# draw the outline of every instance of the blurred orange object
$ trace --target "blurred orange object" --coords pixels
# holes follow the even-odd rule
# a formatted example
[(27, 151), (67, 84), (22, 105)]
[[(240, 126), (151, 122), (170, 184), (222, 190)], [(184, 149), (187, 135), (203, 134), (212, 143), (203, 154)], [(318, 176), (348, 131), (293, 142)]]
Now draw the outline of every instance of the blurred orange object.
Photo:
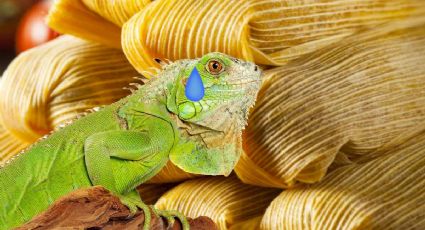
[(45, 17), (47, 16), (49, 8), (51, 5), (51, 1), (47, 0), (48, 1), (42, 1), (38, 3), (33, 6), (25, 13), (20, 22), (18, 27), (16, 39), (16, 50), (18, 54), (26, 50), (34, 47), (44, 43), (57, 37), (59, 34), (48, 27), (45, 21)]
[(7, 51), (12, 50), (14, 46), (16, 29), (18, 23), (20, 18), (26, 10), (32, 6), (38, 0), (0, 0), (0, 51)]

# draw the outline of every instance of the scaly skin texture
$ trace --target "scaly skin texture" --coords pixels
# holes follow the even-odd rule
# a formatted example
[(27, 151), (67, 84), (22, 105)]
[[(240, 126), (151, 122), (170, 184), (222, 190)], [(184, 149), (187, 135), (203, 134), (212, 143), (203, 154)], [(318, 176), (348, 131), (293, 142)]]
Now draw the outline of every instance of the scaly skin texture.
[[(139, 208), (143, 209), (146, 215), (150, 215), (147, 208), (139, 198), (135, 188), (158, 173), (168, 160), (187, 172), (208, 175), (230, 175), (242, 151), (241, 144), (241, 131), (246, 125), (249, 108), (253, 106), (260, 84), (260, 71), (254, 64), (241, 61), (219, 53), (210, 53), (199, 59), (178, 61), (164, 66), (159, 76), (142, 86), (130, 96), (79, 119), (37, 143), (0, 169), (0, 229), (9, 229), (21, 225), (43, 211), (58, 198), (76, 189), (100, 185), (114, 193), (134, 212)], [(194, 68), (200, 72), (206, 95), (198, 102), (190, 101), (185, 95), (185, 87), (187, 79)], [(156, 211), (167, 218), (174, 217), (182, 218), (184, 227), (188, 226), (183, 217), (176, 212)], [(146, 220), (145, 229), (150, 224)]]

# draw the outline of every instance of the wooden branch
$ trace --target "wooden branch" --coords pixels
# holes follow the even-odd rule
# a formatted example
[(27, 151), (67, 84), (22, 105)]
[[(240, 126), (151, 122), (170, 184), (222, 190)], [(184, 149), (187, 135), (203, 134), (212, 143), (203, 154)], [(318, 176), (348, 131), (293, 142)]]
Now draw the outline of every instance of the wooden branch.
[[(121, 203), (118, 198), (114, 196), (108, 191), (102, 187), (97, 186), (92, 188), (77, 190), (65, 196), (58, 200), (47, 210), (34, 218), (29, 222), (16, 229), (21, 230), (37, 229), (37, 230), (58, 228), (77, 229), (86, 229), (90, 228), (107, 230), (112, 229), (142, 229), (144, 221), (144, 215), (142, 211), (137, 212), (133, 217), (129, 217), (130, 213), (126, 206)], [(210, 229), (217, 229), (215, 224), (209, 217), (199, 217), (195, 219), (189, 219), (191, 229), (203, 230)], [(181, 229), (181, 225), (179, 221), (175, 221), (173, 226), (168, 227), (166, 220), (152, 215), (151, 224), (151, 229)]]

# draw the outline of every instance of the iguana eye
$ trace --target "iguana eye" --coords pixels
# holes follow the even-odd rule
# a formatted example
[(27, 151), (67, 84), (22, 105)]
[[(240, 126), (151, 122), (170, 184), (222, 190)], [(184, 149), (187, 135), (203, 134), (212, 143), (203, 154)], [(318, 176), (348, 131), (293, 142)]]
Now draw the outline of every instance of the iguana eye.
[(207, 64), (207, 68), (208, 72), (214, 75), (218, 75), (219, 74), (223, 71), (224, 71), (224, 66), (220, 61), (216, 60), (209, 60)]

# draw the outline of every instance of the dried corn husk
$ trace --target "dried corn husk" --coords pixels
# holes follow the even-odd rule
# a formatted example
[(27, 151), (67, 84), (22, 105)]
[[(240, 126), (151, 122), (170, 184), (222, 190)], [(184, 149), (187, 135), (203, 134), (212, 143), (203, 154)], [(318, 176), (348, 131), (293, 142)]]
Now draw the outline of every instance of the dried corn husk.
[(276, 189), (264, 188), (243, 184), (234, 176), (228, 178), (220, 177), (199, 178), (182, 183), (168, 192), (159, 199), (154, 207), (165, 210), (177, 210), (190, 217), (207, 216), (214, 220), (220, 229), (225, 229), (237, 223), (242, 222), (261, 215), (269, 203), (282, 190)]
[(262, 218), (262, 216), (258, 216), (245, 221), (239, 222), (233, 225), (228, 229), (230, 230), (255, 230), (259, 229)]
[(422, 11), (425, 6), (421, 0), (397, 0), (393, 1), (379, 0), (351, 0), (347, 1), (327, 0), (303, 0), (299, 1), (275, 0), (246, 0), (242, 1), (222, 0), (214, 1), (182, 0), (162, 0), (154, 1), (124, 24), (122, 32), (122, 47), (129, 60), (139, 72), (150, 71), (149, 67), (157, 65), (152, 59), (160, 57), (167, 58), (172, 60), (198, 57), (208, 52), (219, 51), (241, 58), (261, 64), (280, 66), (293, 59), (344, 39), (362, 28), (372, 28), (384, 22), (402, 18)]
[(136, 13), (140, 11), (150, 3), (154, 0), (116, 0), (112, 1), (108, 0), (78, 0), (83, 2), (89, 9), (106, 19), (121, 27), (128, 19)]
[(110, 104), (130, 93), (130, 91), (122, 88), (135, 81), (133, 78), (139, 75), (127, 61), (121, 51), (103, 46), (95, 43), (91, 43), (69, 36), (63, 36), (45, 45), (36, 48), (22, 54), (13, 61), (4, 73), (0, 88), (0, 117), (5, 128), (19, 138), (27, 142), (32, 142), (66, 121), (74, 118), (80, 113), (97, 106)]
[(91, 10), (80, 0), (57, 0), (52, 4), (47, 20), (49, 27), (62, 34), (66, 34), (73, 35), (80, 38), (100, 43), (110, 47), (121, 48), (120, 41), (121, 30), (120, 27), (105, 19)]
[(69, 34), (88, 40), (98, 42), (105, 45), (116, 48), (120, 48), (121, 47), (120, 43), (121, 27), (131, 16), (140, 11), (149, 4), (152, 0), (117, 0), (113, 1), (107, 0), (58, 0), (54, 2), (47, 18), (48, 25), (55, 30), (64, 34)]
[[(133, 16), (128, 22), (124, 24), (122, 32), (122, 46), (125, 53), (129, 60), (139, 72), (145, 71), (149, 71), (149, 67), (157, 65), (153, 59), (157, 57), (165, 57), (172, 60), (198, 57), (212, 50), (223, 51), (233, 56), (253, 60), (249, 47), (248, 38), (249, 31), (247, 26), (248, 20), (247, 16), (251, 10), (250, 1), (240, 1), (236, 4), (230, 4), (230, 1), (221, 0), (217, 1), (198, 1), (194, 0), (180, 1), (164, 0), (166, 1), (155, 1), (143, 10)], [(140, 61), (145, 63), (140, 65)]]
[(4, 164), (17, 153), (21, 150), (27, 147), (31, 143), (23, 141), (21, 139), (17, 138), (5, 129), (4, 129), (3, 125), (0, 124), (0, 167)]
[(262, 220), (261, 229), (378, 229), (425, 229), (425, 135), (424, 124), (420, 124), (419, 130), (415, 130), (411, 133), (407, 132), (402, 134), (404, 142), (387, 151), (381, 150), (381, 156), (366, 163), (346, 166), (340, 168), (327, 175), (324, 181), (309, 187), (298, 188), (282, 192), (269, 206)]
[(250, 117), (244, 140), (246, 154), (241, 159), (236, 167), (237, 174), (244, 182), (262, 186), (285, 187), (291, 186), (297, 181), (311, 183), (320, 181), (339, 152), (338, 162), (355, 162), (359, 156), (367, 155), (389, 142), (394, 138), (425, 119), (425, 18), (410, 19), (383, 25), (373, 30), (365, 31), (321, 50), (304, 56), (282, 67), (266, 71), (266, 79)]
[(425, 7), (422, 0), (395, 0), (390, 1), (384, 0), (304, 0), (292, 1), (288, 0), (274, 1), (255, 1), (256, 14), (249, 20), (250, 34), (250, 43), (256, 58), (256, 62), (263, 64), (281, 65), (288, 61), (322, 48), (330, 44), (340, 41), (353, 34), (360, 29), (369, 28), (373, 28), (382, 23), (393, 20), (403, 18), (408, 15), (417, 14), (424, 11)]
[(166, 192), (174, 187), (176, 184), (143, 184), (139, 186), (138, 185), (137, 189), (144, 203), (151, 205), (155, 204), (160, 197)]
[(154, 184), (165, 183), (170, 183), (177, 182), (192, 178), (199, 177), (200, 175), (191, 174), (184, 171), (179, 168), (173, 164), (169, 161), (168, 161), (164, 168), (156, 175), (146, 183), (150, 183)]

